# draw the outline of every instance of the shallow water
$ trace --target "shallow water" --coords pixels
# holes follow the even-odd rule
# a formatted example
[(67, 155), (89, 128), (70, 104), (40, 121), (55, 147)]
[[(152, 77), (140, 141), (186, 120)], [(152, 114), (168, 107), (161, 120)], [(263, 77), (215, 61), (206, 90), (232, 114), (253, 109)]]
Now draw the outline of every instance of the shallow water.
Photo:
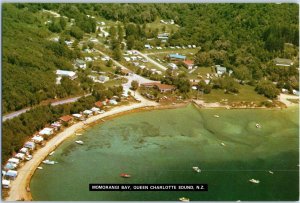
[[(87, 130), (82, 136), (70, 138), (61, 145), (50, 159), (58, 161), (57, 165), (43, 165), (44, 170), (37, 170), (31, 182), (32, 195), (34, 200), (97, 200), (102, 201), (106, 200), (119, 201), (123, 200), (170, 201), (177, 201), (179, 197), (185, 196), (193, 200), (234, 200), (287, 200), (294, 201), (299, 199), (299, 172), (298, 161), (299, 139), (298, 108), (291, 108), (283, 110), (268, 110), (245, 109), (237, 110), (203, 109), (199, 110), (191, 105), (182, 109), (160, 110), (129, 114), (95, 126)], [(88, 183), (208, 183), (208, 192), (131, 192), (89, 192)], [(127, 179), (120, 178), (119, 174), (124, 172), (131, 174), (133, 178)], [(203, 172), (197, 174), (192, 170), (192, 166), (199, 166)], [(260, 180), (260, 184), (253, 184), (248, 181), (252, 178)], [(83, 140), (85, 145), (77, 145), (74, 141), (79, 139)], [(262, 125), (261, 130), (255, 127), (256, 122)], [(274, 174), (267, 173), (270, 169)], [(219, 114), (219, 119), (213, 116)], [(227, 146), (222, 146), (222, 142)]]

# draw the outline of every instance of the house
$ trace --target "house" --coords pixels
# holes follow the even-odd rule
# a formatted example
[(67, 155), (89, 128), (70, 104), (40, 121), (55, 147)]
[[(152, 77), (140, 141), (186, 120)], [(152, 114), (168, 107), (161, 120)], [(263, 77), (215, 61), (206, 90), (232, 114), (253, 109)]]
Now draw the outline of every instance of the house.
[(72, 116), (79, 120), (81, 120), (81, 121), (85, 119), (83, 118), (82, 114), (72, 114)]
[(63, 123), (67, 123), (68, 124), (72, 122), (73, 121), (73, 117), (69, 115), (66, 115), (59, 118), (59, 120)]
[(22, 160), (24, 160), (25, 156), (25, 154), (21, 153), (17, 153), (15, 156), (15, 158)]
[(99, 108), (102, 108), (103, 107), (103, 103), (101, 101), (97, 101), (97, 103), (96, 101), (94, 105)]
[(29, 149), (30, 150), (34, 150), (35, 148), (35, 143), (30, 141), (28, 143), (27, 141), (24, 145), (24, 147)]
[(10, 158), (8, 161), (8, 163), (14, 164), (18, 165), (20, 162), (20, 160), (16, 158)]
[(137, 57), (136, 56), (132, 56), (130, 57), (132, 61), (138, 60), (137, 59)]
[(190, 70), (191, 69), (194, 67), (194, 61), (190, 60), (185, 60), (184, 59), (183, 64), (186, 68)]
[(51, 124), (51, 127), (56, 131), (60, 130), (61, 126), (61, 123), (57, 122), (55, 122)]
[(71, 71), (61, 70), (57, 70), (56, 72), (56, 76), (57, 75), (61, 77), (67, 77), (72, 80), (75, 80), (73, 79), (77, 78), (77, 76), (75, 72)]
[(288, 59), (279, 58), (275, 58), (274, 61), (275, 65), (278, 66), (284, 66), (288, 67), (292, 65), (293, 65), (293, 64), (292, 60)]
[(75, 64), (78, 68), (85, 69), (86, 68), (86, 64), (85, 61), (78, 59), (76, 59)]
[(4, 170), (11, 170), (17, 168), (17, 164), (9, 163), (8, 163), (4, 166)]
[(90, 110), (95, 114), (99, 114), (100, 112), (100, 108), (94, 107)]
[(173, 70), (178, 68), (176, 64), (172, 63), (169, 63), (168, 66), (170, 66), (172, 69)]
[(17, 176), (18, 174), (18, 172), (14, 170), (10, 170), (6, 172), (5, 176), (6, 178), (14, 180)]
[(44, 135), (49, 136), (53, 134), (54, 133), (54, 129), (52, 128), (45, 128), (43, 129), (39, 132), (40, 133), (38, 134), (43, 136)]
[(105, 82), (109, 81), (109, 77), (105, 76), (99, 76), (99, 80), (101, 83), (105, 83)]
[(170, 92), (176, 89), (176, 87), (172, 85), (162, 84), (156, 84), (155, 86), (157, 87), (159, 91), (163, 93), (168, 92)]
[(148, 44), (146, 44), (145, 47), (147, 49), (152, 49), (152, 46)]
[(219, 76), (225, 73), (226, 73), (226, 67), (221, 67), (220, 65), (216, 65), (216, 71)]
[(181, 61), (186, 59), (186, 56), (178, 54), (178, 53), (174, 54), (170, 54), (166, 57), (169, 58), (172, 62), (173, 60), (176, 61)]
[(23, 149), (22, 147), (19, 151), (19, 153), (22, 153), (26, 155), (29, 153), (28, 148), (23, 147)]
[(11, 187), (10, 182), (10, 180), (8, 180), (2, 179), (2, 187), (7, 189)]
[(44, 139), (42, 136), (36, 135), (31, 139), (34, 143), (38, 144), (41, 143)]
[(124, 57), (125, 61), (128, 61), (126, 62), (130, 61), (130, 58), (129, 57)]
[(119, 103), (115, 100), (111, 99), (110, 101), (109, 99), (109, 104), (113, 105), (117, 105)]
[(85, 57), (85, 61), (86, 61), (90, 62), (94, 60), (90, 57)]
[(89, 110), (84, 110), (83, 113), (84, 115), (91, 116), (93, 115), (93, 111)]
[(109, 61), (110, 59), (110, 57), (109, 56), (105, 56), (100, 59), (103, 61)]

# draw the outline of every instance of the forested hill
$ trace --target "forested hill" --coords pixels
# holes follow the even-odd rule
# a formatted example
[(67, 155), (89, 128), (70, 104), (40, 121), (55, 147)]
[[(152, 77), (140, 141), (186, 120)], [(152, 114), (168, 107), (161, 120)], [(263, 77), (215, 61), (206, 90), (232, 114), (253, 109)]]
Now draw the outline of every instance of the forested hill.
[(2, 107), (3, 112), (18, 110), (25, 107), (37, 104), (41, 101), (50, 98), (54, 98), (56, 94), (60, 94), (63, 90), (55, 86), (55, 70), (63, 67), (68, 68), (72, 67), (70, 58), (71, 59), (76, 57), (73, 52), (64, 45), (46, 40), (50, 33), (40, 20), (32, 12), (25, 9), (19, 9), (11, 4), (3, 4), (2, 19), (2, 48), (3, 52), (2, 59)]
[[(73, 84), (73, 89), (68, 85), (55, 86), (55, 77), (54, 70), (59, 69), (72, 69), (71, 61), (79, 56), (77, 51), (73, 51), (66, 46), (63, 40), (57, 43), (46, 39), (54, 34), (63, 35), (67, 38), (75, 37), (79, 41), (85, 33), (96, 33), (96, 21), (86, 16), (91, 15), (98, 19), (105, 19), (111, 22), (119, 21), (123, 23), (127, 33), (136, 33), (125, 37), (127, 44), (139, 45), (130, 48), (143, 49), (145, 43), (149, 43), (148, 38), (156, 38), (158, 32), (157, 28), (149, 28), (146, 24), (162, 19), (173, 19), (178, 26), (178, 30), (170, 33), (170, 37), (165, 46), (183, 45), (194, 44), (201, 47), (195, 58), (196, 65), (203, 66), (209, 66), (217, 64), (223, 65), (237, 73), (246, 73), (248, 79), (259, 80), (265, 76), (270, 76), (270, 81), (285, 83), (288, 75), (296, 75), (295, 70), (291, 70), (290, 73), (284, 74), (278, 68), (274, 70), (270, 63), (275, 57), (287, 58), (297, 62), (299, 38), (299, 4), (51, 4), (47, 3), (39, 4), (3, 4), (3, 41), (2, 71), (3, 79), (3, 93), (2, 106), (3, 112), (14, 111), (32, 105), (37, 104), (41, 101), (50, 98), (68, 96), (79, 92), (78, 85)], [(38, 17), (43, 9), (55, 11), (64, 16), (68, 17), (69, 25), (72, 18), (76, 24), (68, 30), (64, 28), (66, 23), (62, 18), (48, 25)], [(298, 80), (294, 78), (291, 85), (298, 90)], [(292, 44), (286, 50), (285, 43)], [(137, 32), (129, 30), (135, 28)], [(133, 22), (136, 26), (130, 26)]]

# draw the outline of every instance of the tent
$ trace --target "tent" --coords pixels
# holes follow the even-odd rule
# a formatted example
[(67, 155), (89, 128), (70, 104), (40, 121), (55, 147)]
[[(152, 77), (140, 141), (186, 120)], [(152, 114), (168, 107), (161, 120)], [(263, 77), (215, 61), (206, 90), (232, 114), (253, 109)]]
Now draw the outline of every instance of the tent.
[(24, 160), (25, 156), (25, 154), (21, 153), (17, 153), (15, 156), (15, 158), (17, 158), (21, 160)]
[(19, 164), (20, 162), (20, 160), (16, 158), (10, 158), (8, 161), (8, 163)]
[(3, 179), (2, 182), (2, 187), (5, 188), (10, 188), (10, 180), (7, 180)]
[(17, 177), (18, 173), (18, 172), (14, 170), (11, 170), (7, 171), (7, 172), (5, 176), (11, 179), (15, 179)]

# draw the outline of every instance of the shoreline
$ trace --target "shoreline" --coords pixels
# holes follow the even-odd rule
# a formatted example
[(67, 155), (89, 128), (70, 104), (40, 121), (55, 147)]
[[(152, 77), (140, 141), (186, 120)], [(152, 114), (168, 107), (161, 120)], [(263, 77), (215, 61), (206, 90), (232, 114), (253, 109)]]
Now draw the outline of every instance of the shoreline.
[[(186, 106), (190, 103), (182, 103), (174, 105), (160, 105), (154, 102), (150, 103), (146, 102), (145, 104), (141, 103), (135, 103), (128, 105), (124, 106), (120, 106), (113, 108), (109, 111), (89, 118), (84, 122), (78, 122), (67, 128), (57, 134), (50, 140), (46, 144), (43, 148), (41, 148), (34, 153), (32, 160), (26, 162), (18, 171), (18, 175), (16, 179), (12, 182), (8, 197), (5, 198), (5, 201), (16, 201), (20, 200), (25, 201), (33, 201), (32, 196), (30, 190), (29, 193), (26, 189), (28, 186), (30, 189), (30, 183), (31, 179), (38, 167), (46, 157), (68, 138), (79, 132), (98, 124), (112, 119), (120, 116), (138, 112), (142, 112), (154, 110), (165, 109), (172, 109)], [(105, 118), (105, 121), (101, 120)]]
[[(184, 107), (190, 104), (192, 104), (201, 109), (228, 108), (227, 106), (219, 105), (202, 105), (193, 100), (188, 102), (173, 104), (168, 104), (162, 105), (155, 102), (149, 102), (133, 103), (128, 105), (122, 106), (118, 106), (111, 109), (103, 114), (96, 115), (89, 118), (83, 122), (78, 122), (67, 128), (57, 134), (50, 140), (47, 143), (44, 147), (36, 151), (32, 160), (26, 162), (18, 171), (18, 177), (12, 182), (8, 197), (5, 198), (5, 201), (15, 201), (19, 200), (28, 201), (32, 201), (32, 197), (31, 192), (26, 190), (27, 187), (30, 187), (30, 183), (31, 179), (37, 168), (46, 157), (68, 138), (93, 126), (123, 115), (134, 113), (154, 110), (167, 109), (174, 109)], [(264, 107), (229, 107), (229, 109), (268, 109), (270, 108)]]

